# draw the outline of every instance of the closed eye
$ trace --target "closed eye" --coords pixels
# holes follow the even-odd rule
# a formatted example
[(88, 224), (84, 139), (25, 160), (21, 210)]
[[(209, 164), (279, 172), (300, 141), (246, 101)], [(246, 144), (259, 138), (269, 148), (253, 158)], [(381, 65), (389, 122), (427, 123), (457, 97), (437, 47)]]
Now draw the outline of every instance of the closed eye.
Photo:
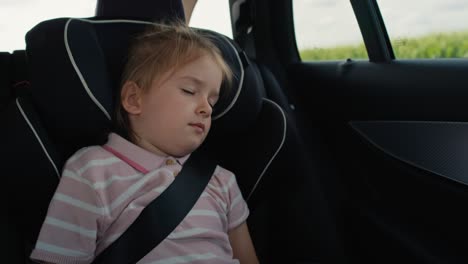
[(193, 90), (185, 89), (183, 87), (182, 91), (187, 94), (193, 95), (196, 93), (192, 91)]

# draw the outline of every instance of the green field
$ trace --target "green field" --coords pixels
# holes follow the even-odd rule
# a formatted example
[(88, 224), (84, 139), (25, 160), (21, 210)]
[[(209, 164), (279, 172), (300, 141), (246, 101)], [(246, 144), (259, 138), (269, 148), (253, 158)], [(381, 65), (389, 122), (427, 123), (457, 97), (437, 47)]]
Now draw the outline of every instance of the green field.
[[(396, 58), (403, 58), (407, 59), (420, 58), (468, 58), (468, 31), (462, 31), (464, 32), (441, 33), (432, 34), (416, 38), (393, 39), (391, 41)], [(331, 60), (351, 58), (354, 59), (359, 59), (368, 58), (367, 53), (363, 44), (359, 45), (347, 45), (328, 48), (323, 48), (305, 49), (300, 51), (301, 58), (306, 61), (311, 60)]]

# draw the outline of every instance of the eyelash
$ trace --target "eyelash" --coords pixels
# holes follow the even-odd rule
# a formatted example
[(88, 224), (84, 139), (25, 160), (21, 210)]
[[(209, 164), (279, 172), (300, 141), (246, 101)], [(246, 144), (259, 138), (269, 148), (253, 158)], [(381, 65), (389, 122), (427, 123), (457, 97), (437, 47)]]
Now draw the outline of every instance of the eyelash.
[[(188, 94), (193, 95), (196, 93), (192, 91), (187, 89), (182, 88), (181, 90), (185, 93)], [(215, 103), (208, 102), (210, 103), (208, 104), (212, 107), (210, 108), (214, 108), (215, 104)]]
[(187, 89), (182, 89), (183, 92), (188, 94), (193, 95), (196, 93), (192, 91)]

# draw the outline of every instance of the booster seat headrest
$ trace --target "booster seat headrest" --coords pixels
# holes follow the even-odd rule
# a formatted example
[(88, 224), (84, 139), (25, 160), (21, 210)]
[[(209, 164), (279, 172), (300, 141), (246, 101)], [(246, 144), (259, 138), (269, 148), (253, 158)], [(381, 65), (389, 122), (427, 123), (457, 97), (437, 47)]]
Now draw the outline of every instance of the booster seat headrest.
[[(63, 18), (42, 22), (27, 33), (26, 37), (28, 62), (31, 80), (31, 93), (34, 105), (50, 137), (64, 155), (70, 155), (81, 147), (96, 144), (102, 144), (111, 128), (115, 94), (119, 88), (121, 76), (130, 44), (134, 37), (146, 29), (151, 22), (126, 20), (103, 20)], [(233, 41), (217, 33), (204, 30), (211, 36), (234, 73), (234, 77), (231, 89), (220, 100), (213, 111), (213, 133), (225, 136), (245, 130), (254, 120), (261, 107), (261, 93), (260, 84), (255, 72), (248, 65), (248, 59), (236, 46)]]

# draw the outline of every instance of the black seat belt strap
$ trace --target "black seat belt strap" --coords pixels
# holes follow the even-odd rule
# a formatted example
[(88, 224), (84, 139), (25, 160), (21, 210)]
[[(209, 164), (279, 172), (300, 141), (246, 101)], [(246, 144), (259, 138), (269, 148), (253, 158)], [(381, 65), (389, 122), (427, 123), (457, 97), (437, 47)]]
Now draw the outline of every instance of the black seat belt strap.
[(144, 208), (139, 216), (121, 236), (100, 254), (96, 258), (92, 264), (125, 264), (136, 263), (151, 251), (173, 231), (186, 216), (193, 207), (207, 185), (213, 174), (216, 167), (216, 163), (208, 157), (199, 149), (193, 153), (184, 164), (181, 171), (178, 175), (165, 191)]

